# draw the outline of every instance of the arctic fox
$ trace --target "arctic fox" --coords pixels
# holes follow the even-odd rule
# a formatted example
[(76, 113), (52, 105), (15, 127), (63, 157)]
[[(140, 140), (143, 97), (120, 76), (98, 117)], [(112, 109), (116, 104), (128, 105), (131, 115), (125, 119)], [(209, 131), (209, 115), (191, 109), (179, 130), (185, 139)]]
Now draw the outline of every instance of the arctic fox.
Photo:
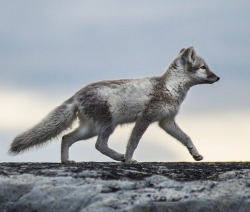
[[(14, 155), (22, 152), (34, 146), (39, 146), (57, 136), (70, 127), (74, 120), (79, 119), (79, 127), (72, 132), (62, 137), (61, 150), (61, 163), (69, 163), (74, 161), (69, 160), (69, 147), (75, 142), (97, 136), (97, 140), (95, 146), (97, 150), (115, 160), (127, 163), (133, 163), (132, 157), (140, 139), (150, 124), (154, 122), (158, 122), (159, 126), (169, 134), (178, 140), (185, 146), (196, 161), (200, 161), (204, 158), (197, 150), (189, 136), (182, 131), (175, 122), (175, 118), (184, 99), (190, 87), (199, 84), (212, 84), (220, 79), (209, 68), (206, 62), (198, 55), (192, 46), (181, 51), (162, 76), (147, 77), (138, 79), (128, 79), (96, 82), (88, 85), (83, 88), (66, 101), (51, 112), (40, 122), (25, 132), (17, 136), (12, 143), (9, 152)], [(119, 153), (108, 147), (108, 140), (117, 125), (136, 122), (128, 142), (125, 154)]]

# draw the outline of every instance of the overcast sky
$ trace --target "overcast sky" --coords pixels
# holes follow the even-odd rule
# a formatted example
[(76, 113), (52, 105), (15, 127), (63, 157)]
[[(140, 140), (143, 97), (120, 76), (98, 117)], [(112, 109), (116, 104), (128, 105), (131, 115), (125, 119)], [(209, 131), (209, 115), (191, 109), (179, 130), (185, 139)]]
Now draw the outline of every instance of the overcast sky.
[[(210, 142), (221, 142), (221, 148), (232, 149), (239, 148), (238, 156), (232, 156), (231, 160), (250, 160), (249, 153), (243, 151), (250, 150), (250, 137), (249, 133), (250, 125), (249, 115), (250, 109), (250, 29), (249, 25), (250, 17), (250, 2), (246, 0), (233, 1), (227, 0), (216, 1), (212, 0), (205, 2), (196, 0), (184, 1), (158, 0), (154, 1), (144, 0), (128, 1), (112, 0), (92, 0), (86, 1), (46, 0), (40, 1), (24, 0), (0, 1), (0, 95), (1, 99), (0, 110), (0, 136), (4, 147), (0, 151), (0, 162), (16, 160), (23, 161), (59, 161), (59, 153), (60, 143), (56, 142), (42, 150), (13, 158), (6, 155), (9, 144), (15, 135), (36, 123), (53, 108), (75, 93), (79, 89), (90, 82), (107, 79), (134, 78), (162, 74), (168, 65), (183, 47), (194, 46), (199, 54), (207, 61), (210, 67), (221, 79), (218, 83), (211, 85), (203, 85), (192, 88), (181, 108), (179, 121), (181, 126), (185, 124), (184, 131), (189, 131), (198, 149), (199, 145), (203, 148), (204, 156), (208, 155), (208, 160), (230, 160), (230, 151), (225, 157), (219, 153), (224, 149), (218, 150), (218, 155), (213, 154), (213, 150), (210, 143), (205, 142), (206, 139), (217, 139)], [(155, 145), (150, 140), (159, 134), (155, 126), (152, 130), (143, 137), (145, 147), (139, 145), (138, 159), (144, 161), (162, 160), (160, 161), (193, 160), (179, 144), (170, 151), (172, 143), (168, 142)], [(82, 144), (75, 151), (73, 156), (80, 160), (107, 160), (94, 149), (94, 138), (92, 143)], [(130, 127), (118, 129), (112, 141), (124, 152), (127, 137), (122, 139), (122, 148), (117, 140), (129, 133)], [(146, 157), (145, 152), (155, 148), (154, 154)], [(80, 148), (90, 151), (90, 156), (80, 152)], [(165, 136), (164, 140), (170, 140), (170, 136)], [(166, 148), (166, 158), (162, 147)], [(157, 137), (156, 141), (164, 139)]]

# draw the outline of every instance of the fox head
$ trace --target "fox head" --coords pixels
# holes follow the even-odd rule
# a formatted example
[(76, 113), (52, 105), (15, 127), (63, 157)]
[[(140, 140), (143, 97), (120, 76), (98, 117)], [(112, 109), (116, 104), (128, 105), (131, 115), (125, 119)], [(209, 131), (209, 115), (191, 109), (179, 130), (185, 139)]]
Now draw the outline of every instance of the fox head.
[(192, 47), (190, 47), (186, 49), (182, 49), (179, 54), (179, 57), (181, 65), (186, 76), (195, 84), (211, 84), (218, 81), (220, 78), (213, 73), (208, 66), (204, 59), (197, 55), (195, 49)]

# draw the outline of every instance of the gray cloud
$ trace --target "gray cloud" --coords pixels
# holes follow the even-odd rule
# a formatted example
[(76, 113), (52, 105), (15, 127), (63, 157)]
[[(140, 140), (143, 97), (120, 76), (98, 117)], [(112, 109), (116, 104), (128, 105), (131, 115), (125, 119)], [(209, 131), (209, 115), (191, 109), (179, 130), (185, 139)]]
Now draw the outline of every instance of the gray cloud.
[[(97, 80), (137, 77), (161, 74), (165, 68), (178, 52), (180, 48), (193, 45), (197, 48), (198, 52), (207, 59), (211, 67), (222, 79), (220, 83), (221, 87), (217, 86), (206, 89), (202, 88), (193, 91), (199, 98), (191, 98), (191, 102), (195, 102), (201, 99), (208, 103), (207, 96), (212, 96), (223, 104), (232, 101), (229, 90), (232, 86), (236, 87), (243, 96), (250, 96), (246, 92), (250, 75), (249, 47), (250, 30), (248, 26), (248, 21), (250, 17), (250, 4), (246, 1), (213, 1), (205, 2), (190, 1), (186, 2), (174, 1), (118, 1), (111, 0), (107, 1), (76, 1), (72, 2), (64, 1), (44, 1), (40, 2), (32, 1), (6, 1), (1, 3), (0, 12), (0, 81), (1, 85), (20, 87), (50, 94), (51, 89), (57, 91), (77, 90), (85, 84)], [(238, 97), (242, 105), (249, 106), (249, 102)], [(224, 95), (221, 99), (219, 95)]]

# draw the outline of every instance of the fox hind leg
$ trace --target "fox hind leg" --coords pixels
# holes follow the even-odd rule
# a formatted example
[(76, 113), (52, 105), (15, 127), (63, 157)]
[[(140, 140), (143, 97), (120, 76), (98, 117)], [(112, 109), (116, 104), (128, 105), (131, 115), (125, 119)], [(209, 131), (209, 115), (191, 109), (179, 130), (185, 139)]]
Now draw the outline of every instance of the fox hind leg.
[(98, 135), (97, 141), (95, 146), (97, 150), (101, 152), (103, 154), (115, 160), (120, 161), (124, 161), (124, 154), (119, 153), (112, 149), (108, 147), (108, 140), (113, 131), (113, 130), (110, 126), (101, 130), (101, 131)]
[(76, 129), (70, 133), (66, 135), (63, 136), (61, 146), (61, 162), (64, 163), (70, 163), (75, 162), (70, 160), (69, 159), (69, 147), (74, 143), (80, 140), (85, 140), (95, 136), (96, 135), (93, 129), (91, 129), (91, 127), (86, 124), (82, 124), (84, 125), (81, 125)]

